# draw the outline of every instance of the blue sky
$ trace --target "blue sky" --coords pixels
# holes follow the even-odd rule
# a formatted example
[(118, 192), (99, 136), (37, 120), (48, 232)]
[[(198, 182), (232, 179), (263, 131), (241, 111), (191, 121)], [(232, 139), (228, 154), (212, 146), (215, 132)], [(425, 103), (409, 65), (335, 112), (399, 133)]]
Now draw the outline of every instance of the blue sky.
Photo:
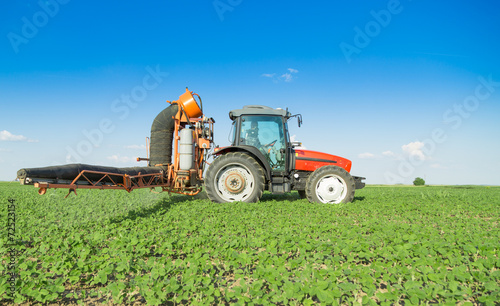
[(18, 169), (76, 162), (114, 166), (136, 166), (135, 157), (146, 155), (145, 140), (155, 116), (188, 87), (203, 97), (205, 114), (215, 119), (216, 144), (227, 145), (230, 126), (228, 111), (249, 104), (259, 104), (284, 108), (303, 115), (304, 123), (300, 129), (291, 121), (291, 134), (307, 148), (342, 156), (353, 161), (352, 174), (366, 177), (370, 184), (411, 183), (416, 176), (424, 177), (429, 184), (500, 184), (499, 136), (500, 132), (500, 33), (499, 3), (494, 1), (471, 2), (410, 0), (370, 1), (269, 1), (225, 0), (122, 2), (61, 0), (23, 1), (4, 2), (0, 11), (0, 180), (13, 180)]

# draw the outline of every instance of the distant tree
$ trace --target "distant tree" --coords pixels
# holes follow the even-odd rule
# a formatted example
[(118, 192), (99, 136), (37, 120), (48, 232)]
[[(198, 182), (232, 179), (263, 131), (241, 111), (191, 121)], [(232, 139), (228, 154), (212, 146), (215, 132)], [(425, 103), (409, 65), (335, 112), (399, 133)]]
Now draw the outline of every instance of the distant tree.
[(421, 186), (425, 185), (425, 180), (419, 177), (417, 177), (413, 182), (414, 185), (417, 186)]

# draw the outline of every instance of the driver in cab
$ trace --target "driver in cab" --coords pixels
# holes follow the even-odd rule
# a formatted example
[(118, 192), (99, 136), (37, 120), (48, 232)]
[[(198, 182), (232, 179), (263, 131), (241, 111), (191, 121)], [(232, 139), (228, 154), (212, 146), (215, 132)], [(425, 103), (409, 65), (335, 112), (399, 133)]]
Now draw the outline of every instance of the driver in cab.
[(254, 120), (252, 121), (251, 122), (251, 128), (246, 131), (245, 139), (246, 145), (253, 146), (259, 149), (261, 149), (262, 146), (259, 139), (258, 134), (259, 136), (258, 122)]

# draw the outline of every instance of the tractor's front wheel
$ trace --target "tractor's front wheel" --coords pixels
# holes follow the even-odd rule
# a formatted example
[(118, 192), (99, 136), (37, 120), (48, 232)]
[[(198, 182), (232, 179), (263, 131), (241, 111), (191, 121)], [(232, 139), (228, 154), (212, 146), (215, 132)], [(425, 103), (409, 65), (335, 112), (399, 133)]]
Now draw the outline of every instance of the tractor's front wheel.
[(355, 187), (355, 182), (351, 175), (344, 169), (337, 166), (327, 165), (329, 166), (324, 166), (317, 169), (308, 177), (305, 192), (307, 197), (310, 202), (333, 204), (346, 203), (350, 202), (354, 199)]
[(247, 154), (238, 152), (232, 152), (219, 157), (214, 160), (207, 170), (205, 180), (205, 188), (209, 199), (215, 202), (222, 203), (237, 201), (248, 202), (257, 202), (262, 195), (264, 188), (264, 173), (262, 168), (256, 160)]

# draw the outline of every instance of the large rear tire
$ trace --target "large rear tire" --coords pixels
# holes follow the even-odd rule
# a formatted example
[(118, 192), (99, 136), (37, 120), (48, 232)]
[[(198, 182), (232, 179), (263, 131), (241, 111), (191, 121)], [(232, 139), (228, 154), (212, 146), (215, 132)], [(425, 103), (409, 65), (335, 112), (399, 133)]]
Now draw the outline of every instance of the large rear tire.
[(264, 171), (258, 162), (253, 158), (247, 154), (239, 152), (231, 152), (216, 158), (208, 168), (206, 173), (205, 182), (205, 186), (206, 192), (210, 200), (219, 203), (224, 203), (236, 201), (247, 202), (257, 202), (261, 198), (264, 188)]
[(337, 166), (328, 165), (316, 169), (307, 179), (305, 192), (307, 197), (310, 202), (320, 203), (335, 204), (346, 203), (350, 202), (354, 199), (355, 187), (355, 182), (351, 175), (344, 169)]

